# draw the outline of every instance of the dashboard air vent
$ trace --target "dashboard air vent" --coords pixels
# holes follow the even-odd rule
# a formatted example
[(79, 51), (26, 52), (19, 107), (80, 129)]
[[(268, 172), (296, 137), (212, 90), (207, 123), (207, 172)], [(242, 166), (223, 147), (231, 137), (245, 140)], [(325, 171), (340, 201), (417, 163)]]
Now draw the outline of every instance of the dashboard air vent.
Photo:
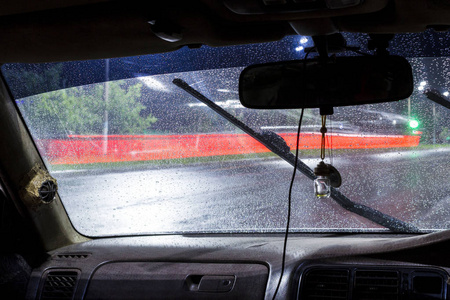
[(76, 271), (67, 270), (63, 271), (51, 271), (47, 273), (44, 284), (42, 290), (40, 300), (56, 299), (72, 299), (75, 289), (79, 273)]
[(357, 270), (355, 273), (354, 289), (353, 294), (354, 299), (374, 300), (376, 299), (395, 300), (399, 299), (400, 282), (399, 275), (397, 271), (369, 270)]
[(300, 299), (330, 300), (331, 299), (347, 299), (349, 292), (349, 274), (348, 270), (330, 269), (314, 269), (307, 272), (303, 281), (303, 285)]
[(64, 259), (62, 260), (68, 259), (72, 260), (85, 259), (89, 257), (91, 255), (89, 254), (69, 254), (65, 253), (67, 254), (59, 254), (55, 255), (55, 258), (60, 259)]

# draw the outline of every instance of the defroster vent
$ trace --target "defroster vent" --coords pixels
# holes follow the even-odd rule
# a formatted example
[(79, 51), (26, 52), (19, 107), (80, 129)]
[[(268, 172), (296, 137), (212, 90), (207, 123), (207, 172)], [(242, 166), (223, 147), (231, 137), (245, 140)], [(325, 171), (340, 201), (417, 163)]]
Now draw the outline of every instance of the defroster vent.
[(353, 293), (353, 299), (370, 300), (377, 300), (381, 299), (388, 300), (395, 300), (399, 299), (400, 289), (400, 280), (398, 271), (378, 270), (356, 270), (355, 275)]
[(299, 299), (329, 300), (332, 299), (347, 299), (349, 294), (349, 270), (318, 269), (314, 269), (307, 272), (302, 282), (301, 294)]
[(75, 270), (60, 270), (56, 271), (51, 271), (46, 274), (44, 283), (43, 285), (40, 300), (59, 299), (68, 300), (73, 298), (79, 274), (79, 272)]

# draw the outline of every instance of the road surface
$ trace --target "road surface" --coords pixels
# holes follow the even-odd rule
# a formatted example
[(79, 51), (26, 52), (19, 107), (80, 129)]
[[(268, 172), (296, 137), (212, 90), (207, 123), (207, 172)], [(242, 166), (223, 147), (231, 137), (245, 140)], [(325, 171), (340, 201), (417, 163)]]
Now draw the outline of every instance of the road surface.
[[(191, 232), (221, 230), (226, 231), (282, 231), (286, 224), (289, 187), (293, 168), (281, 159), (275, 158), (222, 161), (172, 166), (154, 165), (138, 170), (117, 170), (106, 172), (97, 170), (53, 172), (54, 176), (58, 179), (59, 191), (65, 207), (76, 229), (89, 236), (122, 235), (161, 232)], [(450, 228), (450, 182), (448, 178), (450, 147), (432, 150), (391, 152), (372, 154), (334, 157), (333, 164), (341, 173), (343, 181), (340, 191), (353, 201), (367, 205), (424, 229), (441, 228)], [(298, 230), (349, 228), (380, 228), (379, 226), (341, 208), (331, 199), (315, 199), (313, 192), (313, 182), (297, 171), (292, 197), (291, 229)], [(312, 168), (318, 163), (318, 159), (307, 159), (303, 161)]]

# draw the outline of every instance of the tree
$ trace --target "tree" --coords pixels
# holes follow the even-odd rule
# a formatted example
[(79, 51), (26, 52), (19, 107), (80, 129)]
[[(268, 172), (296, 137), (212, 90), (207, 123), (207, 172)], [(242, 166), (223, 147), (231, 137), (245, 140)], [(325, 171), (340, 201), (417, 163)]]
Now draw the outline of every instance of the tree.
[[(110, 85), (109, 100), (107, 105), (107, 109), (109, 113), (109, 132), (112, 134), (142, 134), (158, 120), (150, 114), (146, 116), (142, 116), (142, 112), (147, 108), (137, 100), (141, 97), (141, 93), (142, 83), (137, 83), (128, 85), (123, 81), (119, 81), (117, 82), (111, 82)], [(104, 84), (98, 86), (98, 95), (103, 95)]]
[(104, 121), (103, 116), (106, 108), (108, 112), (109, 134), (143, 134), (157, 119), (151, 115), (142, 115), (146, 107), (140, 101), (142, 84), (129, 80), (109, 82), (109, 98), (107, 103), (103, 100), (104, 88), (104, 83), (89, 85), (54, 91), (21, 99), (18, 104), (30, 128), (38, 139), (66, 136), (68, 134), (102, 134)]

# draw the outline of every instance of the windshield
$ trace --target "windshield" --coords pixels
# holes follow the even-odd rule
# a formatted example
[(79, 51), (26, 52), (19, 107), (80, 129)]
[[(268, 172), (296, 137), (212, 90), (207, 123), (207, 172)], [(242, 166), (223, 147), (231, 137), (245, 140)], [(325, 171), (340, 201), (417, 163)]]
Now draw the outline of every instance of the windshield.
[[(2, 70), (35, 142), (52, 176), (57, 179), (59, 195), (75, 228), (86, 236), (99, 236), (174, 233), (285, 232), (289, 188), (293, 167), (266, 147), (173, 83), (174, 79), (181, 79), (256, 132), (272, 131), (280, 136), (294, 153), (300, 110), (254, 110), (241, 107), (238, 96), (238, 79), (243, 68), (248, 64), (304, 58), (304, 48), (312, 45), (310, 38), (296, 36), (275, 43), (221, 48), (181, 49), (173, 53), (94, 61), (45, 64), (6, 64)], [(327, 122), (326, 161), (338, 169), (342, 177), (341, 193), (354, 202), (370, 207), (426, 231), (450, 229), (450, 184), (448, 174), (450, 151), (449, 110), (427, 99), (423, 92), (432, 87), (447, 98), (450, 90), (450, 57), (431, 46), (437, 41), (448, 40), (445, 34), (427, 33), (419, 35), (402, 35), (397, 37), (391, 53), (407, 56), (413, 68), (415, 87), (412, 97), (397, 102), (337, 108)], [(312, 180), (299, 172), (295, 179), (292, 197), (291, 232), (369, 231), (386, 231), (383, 227), (344, 209), (331, 199), (316, 199)], [(313, 169), (320, 160), (320, 135), (321, 118), (317, 109), (309, 109), (304, 112), (299, 145), (299, 159)], [(348, 40), (364, 49), (367, 37), (363, 35), (346, 35)], [(420, 49), (413, 48), (424, 41), (426, 45)]]

